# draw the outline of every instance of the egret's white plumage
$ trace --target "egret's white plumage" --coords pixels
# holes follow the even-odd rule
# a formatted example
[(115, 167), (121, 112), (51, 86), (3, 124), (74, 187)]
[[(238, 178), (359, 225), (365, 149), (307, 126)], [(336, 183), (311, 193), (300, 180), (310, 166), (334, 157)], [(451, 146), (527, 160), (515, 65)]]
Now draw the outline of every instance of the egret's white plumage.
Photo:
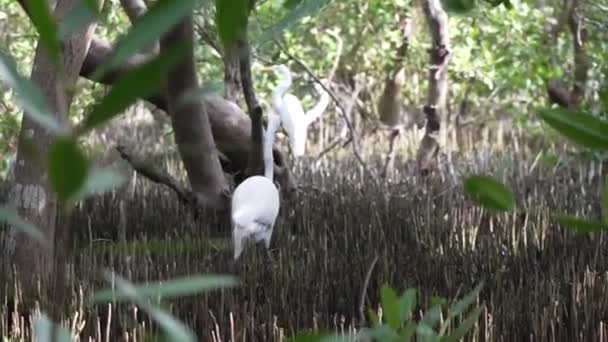
[(292, 82), (291, 74), (289, 70), (286, 66), (281, 64), (271, 68), (277, 73), (281, 74), (282, 78), (278, 83), (273, 93), (272, 100), (272, 104), (274, 109), (280, 116), (283, 125), (289, 136), (289, 145), (295, 157), (300, 157), (304, 155), (307, 136), (307, 128), (313, 122), (323, 113), (329, 104), (329, 94), (319, 85), (315, 83), (315, 88), (321, 96), (320, 101), (309, 112), (305, 113), (300, 101), (297, 97), (290, 93), (286, 93)]
[(273, 230), (280, 206), (279, 193), (273, 181), (273, 171), (274, 165), (272, 151), (274, 136), (280, 124), (280, 117), (271, 114), (265, 136), (263, 150), (265, 169), (265, 175), (249, 177), (238, 186), (233, 193), (231, 207), (231, 215), (234, 249), (234, 260), (238, 259), (244, 248), (251, 242), (255, 243), (263, 241), (266, 247), (269, 248)]

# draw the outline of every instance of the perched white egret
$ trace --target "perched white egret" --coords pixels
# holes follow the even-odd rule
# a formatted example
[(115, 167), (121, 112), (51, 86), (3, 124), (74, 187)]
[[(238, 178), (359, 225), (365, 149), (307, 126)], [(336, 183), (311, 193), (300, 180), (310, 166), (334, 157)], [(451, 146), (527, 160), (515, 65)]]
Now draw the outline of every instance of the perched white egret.
[(273, 92), (272, 99), (272, 104), (273, 108), (280, 116), (283, 126), (286, 130), (289, 136), (289, 145), (295, 157), (299, 157), (304, 155), (307, 136), (307, 129), (309, 125), (322, 115), (329, 104), (329, 94), (319, 84), (315, 84), (315, 89), (320, 95), (320, 101), (309, 111), (306, 114), (298, 98), (290, 93), (286, 93), (292, 82), (292, 78), (290, 70), (285, 65), (281, 64), (270, 67), (262, 68), (263, 71), (273, 70), (282, 76)]
[(273, 181), (274, 162), (273, 157), (273, 143), (275, 134), (280, 124), (280, 116), (270, 114), (263, 145), (263, 154), (265, 170), (265, 176), (252, 176), (243, 181), (235, 190), (232, 197), (231, 214), (234, 249), (234, 260), (238, 259), (244, 248), (251, 242), (255, 243), (263, 241), (267, 249), (269, 248), (274, 225), (279, 211), (280, 203), (278, 190)]

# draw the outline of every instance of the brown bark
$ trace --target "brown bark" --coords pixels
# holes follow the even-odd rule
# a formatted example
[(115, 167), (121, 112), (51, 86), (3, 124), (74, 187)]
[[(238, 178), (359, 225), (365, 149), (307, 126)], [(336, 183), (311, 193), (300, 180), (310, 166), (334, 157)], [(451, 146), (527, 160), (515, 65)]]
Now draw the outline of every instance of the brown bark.
[(422, 5), (426, 20), (431, 34), (432, 42), (432, 46), (430, 50), (429, 81), (427, 99), (427, 103), (424, 108), (427, 120), (425, 134), (418, 149), (416, 158), (419, 171), (423, 174), (428, 173), (432, 167), (434, 158), (439, 149), (439, 144), (438, 140), (441, 126), (441, 119), (444, 115), (446, 105), (448, 85), (447, 76), (447, 67), (449, 52), (448, 17), (442, 7), (440, 0), (423, 0)]
[(180, 99), (183, 94), (198, 87), (198, 81), (195, 70), (193, 44), (193, 22), (192, 16), (187, 16), (160, 40), (161, 51), (166, 51), (181, 43), (187, 47), (182, 59), (169, 73), (166, 87), (167, 91), (168, 112), (171, 119), (175, 135), (175, 140), (192, 188), (196, 193), (201, 195), (201, 199), (205, 205), (214, 208), (221, 209), (227, 207), (227, 200), (228, 186), (223, 174), (211, 129), (211, 125), (202, 101), (192, 101), (180, 104)]
[(227, 48), (224, 52), (223, 58), (224, 68), (224, 81), (225, 89), (224, 98), (232, 102), (237, 103), (239, 98), (240, 93), (242, 88), (240, 71), (240, 67), (238, 51), (236, 48)]
[[(583, 25), (583, 21), (578, 9), (578, 0), (564, 0), (563, 10), (560, 16), (558, 23), (554, 29), (551, 36), (553, 43), (556, 43), (562, 26), (567, 22), (573, 41), (573, 59), (574, 61), (573, 82), (571, 89), (561, 80), (557, 79), (552, 79), (547, 82), (547, 93), (550, 103), (554, 103), (565, 108), (574, 109), (585, 99), (585, 88), (588, 77), (589, 63), (589, 59), (585, 50), (584, 45), (587, 36), (587, 32)], [(552, 57), (550, 63), (556, 63)]]
[[(222, 153), (229, 157), (230, 162), (225, 169), (227, 172), (239, 174), (244, 173), (247, 164), (247, 160), (252, 143), (250, 134), (251, 124), (249, 117), (236, 105), (220, 97), (214, 96), (205, 96), (202, 100), (206, 107), (216, 144)], [(100, 38), (94, 36), (91, 41), (88, 53), (79, 72), (81, 76), (90, 79), (98, 66), (106, 62), (113, 55), (113, 46)], [(146, 52), (134, 55), (129, 58), (120, 65), (106, 72), (101, 79), (94, 80), (103, 84), (110, 85), (120, 77), (130, 71), (155, 57), (155, 53)], [(297, 185), (286, 163), (285, 155), (277, 147), (273, 151), (275, 158), (275, 179), (279, 181), (282, 190), (293, 191)], [(167, 113), (168, 108), (167, 99), (164, 93), (160, 92), (145, 99)], [(17, 0), (27, 13), (25, 0)]]
[[(206, 108), (211, 124), (213, 135), (218, 149), (230, 159), (230, 164), (225, 170), (232, 173), (245, 174), (249, 152), (252, 145), (251, 132), (251, 120), (237, 105), (218, 96), (209, 95), (204, 97), (202, 101)], [(94, 37), (81, 71), (81, 77), (90, 78), (97, 67), (109, 59), (113, 51), (113, 47), (108, 43), (98, 38)], [(122, 75), (155, 57), (155, 54), (138, 54), (129, 58), (120, 66), (107, 72), (99, 82), (106, 84), (111, 84)], [(275, 178), (280, 182), (282, 189), (293, 190), (296, 185), (292, 175), (286, 165), (285, 155), (275, 147), (274, 151), (275, 159)], [(146, 99), (146, 100), (166, 112), (168, 108), (166, 94), (158, 93)]]
[(402, 42), (397, 48), (395, 59), (393, 63), (389, 66), (383, 91), (378, 104), (378, 110), (380, 117), (380, 121), (384, 124), (390, 127), (395, 127), (400, 125), (402, 112), (402, 101), (400, 93), (405, 81), (404, 59), (408, 49), (411, 32), (412, 19), (408, 16), (402, 20), (401, 27), (403, 38)]
[(120, 0), (120, 4), (125, 11), (130, 21), (132, 22), (145, 13), (147, 9), (147, 7), (143, 0)]
[[(121, 7), (123, 8), (129, 19), (132, 24), (137, 18), (138, 18), (146, 13), (147, 7), (146, 3), (142, 0), (120, 0)], [(153, 53), (158, 53), (159, 49), (159, 44), (157, 40), (148, 47), (144, 48), (142, 52)]]
[(251, 139), (252, 145), (250, 150), (246, 172), (245, 176), (260, 175), (264, 175), (263, 150), (263, 125), (262, 118), (263, 114), (262, 109), (257, 100), (254, 89), (253, 81), (251, 77), (250, 49), (247, 39), (247, 31), (245, 30), (242, 38), (236, 43), (239, 58), (240, 74), (243, 93), (251, 121)]
[[(55, 239), (57, 211), (57, 199), (48, 182), (46, 163), (46, 157), (52, 138), (51, 132), (32, 121), (28, 115), (24, 115), (20, 133), (15, 174), (15, 181), (11, 189), (11, 199), (15, 202), (21, 216), (41, 229), (51, 243), (46, 247), (40, 246), (28, 237), (13, 230), (11, 234), (11, 241), (8, 246), (14, 265), (20, 270), (19, 274), (26, 290), (33, 291), (36, 286), (35, 277), (40, 277), (44, 280), (53, 273), (54, 259), (54, 247), (52, 243)], [(37, 47), (31, 77), (32, 82), (38, 86), (59, 120), (64, 122), (73, 95), (68, 90), (74, 88), (96, 24), (89, 24), (64, 39), (60, 64), (62, 72), (55, 67), (45, 53), (43, 46), (39, 43)], [(73, 0), (58, 0), (53, 15), (60, 20), (79, 1)]]
[(572, 105), (576, 107), (584, 100), (585, 94), (585, 89), (588, 75), (589, 63), (589, 59), (584, 48), (584, 44), (586, 40), (587, 32), (583, 25), (583, 21), (582, 14), (579, 13), (578, 2), (577, 0), (573, 0), (571, 11), (569, 17), (569, 26), (573, 41), (574, 77), (574, 83), (571, 92), (570, 100)]

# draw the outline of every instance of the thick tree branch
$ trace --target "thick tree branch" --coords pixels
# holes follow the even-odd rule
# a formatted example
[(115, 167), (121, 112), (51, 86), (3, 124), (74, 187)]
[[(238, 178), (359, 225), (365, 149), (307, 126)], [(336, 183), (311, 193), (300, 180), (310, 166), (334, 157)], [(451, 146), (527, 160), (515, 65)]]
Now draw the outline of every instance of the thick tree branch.
[(167, 92), (168, 108), (174, 130), (176, 143), (193, 190), (204, 198), (205, 202), (212, 208), (222, 209), (226, 207), (228, 186), (223, 174), (211, 128), (211, 124), (202, 101), (191, 101), (184, 104), (181, 100), (182, 95), (193, 89), (198, 88), (198, 81), (195, 68), (193, 45), (193, 20), (191, 15), (187, 16), (171, 30), (161, 38), (160, 45), (161, 51), (167, 51), (179, 46), (186, 47), (184, 55), (175, 67), (169, 72), (166, 87)]
[(241, 38), (236, 41), (236, 50), (239, 58), (239, 70), (243, 92), (251, 121), (251, 129), (252, 147), (249, 156), (247, 171), (247, 176), (263, 174), (263, 138), (262, 109), (258, 102), (256, 97), (251, 73), (250, 48), (247, 37), (247, 29), (242, 34)]
[[(564, 4), (562, 12), (553, 36), (553, 42), (556, 42), (561, 27), (567, 23), (571, 32), (573, 43), (573, 62), (574, 60), (573, 83), (571, 90), (562, 80), (556, 79), (550, 79), (547, 83), (547, 92), (550, 103), (555, 103), (562, 107), (567, 108), (574, 109), (584, 100), (585, 94), (585, 86), (588, 78), (589, 60), (584, 45), (587, 33), (584, 27), (584, 20), (578, 9), (578, 0), (564, 0)], [(550, 62), (555, 64), (554, 57), (551, 57)]]
[(143, 15), (147, 10), (147, 6), (143, 0), (120, 0), (120, 4), (125, 11), (130, 21), (133, 22), (139, 17)]
[[(132, 24), (136, 19), (145, 14), (147, 10), (147, 4), (142, 0), (120, 0), (121, 7), (123, 8)], [(154, 41), (149, 47), (144, 48), (142, 52), (151, 53), (158, 53), (160, 47), (158, 41)]]
[(427, 98), (427, 103), (424, 107), (424, 112), (427, 118), (426, 131), (417, 152), (416, 159), (419, 172), (423, 175), (428, 174), (434, 162), (435, 157), (439, 149), (439, 136), (441, 119), (445, 110), (447, 95), (447, 67), (449, 52), (449, 44), (448, 17), (443, 8), (440, 0), (423, 0), (422, 6), (432, 39), (432, 46), (429, 52), (429, 82)]
[(586, 40), (587, 32), (583, 25), (584, 25), (582, 16), (579, 12), (578, 4), (578, 0), (573, 0), (573, 2), (569, 18), (569, 26), (571, 33), (573, 42), (574, 76), (574, 83), (571, 92), (570, 100), (571, 100), (573, 106), (577, 106), (584, 100), (585, 94), (585, 90), (589, 67), (589, 60), (584, 47), (584, 44)]
[(402, 119), (402, 108), (401, 89), (405, 82), (404, 60), (409, 46), (409, 41), (411, 34), (411, 18), (407, 16), (401, 20), (400, 25), (403, 36), (401, 44), (396, 49), (396, 54), (392, 64), (388, 66), (388, 70), (385, 79), (383, 91), (378, 102), (378, 112), (381, 123), (389, 127), (396, 128), (401, 124)]
[[(248, 154), (252, 144), (250, 132), (251, 124), (249, 117), (237, 106), (219, 96), (211, 95), (203, 97), (202, 101), (206, 107), (211, 124), (215, 141), (219, 150), (231, 160), (226, 172), (241, 174), (247, 165)], [(90, 79), (97, 68), (109, 60), (114, 52), (113, 46), (99, 37), (93, 36), (88, 51), (80, 71), (80, 76)], [(134, 54), (117, 67), (109, 70), (101, 78), (94, 81), (107, 85), (111, 85), (120, 77), (157, 56), (154, 52)], [(274, 151), (275, 159), (275, 177), (281, 185), (281, 190), (293, 191), (297, 186), (292, 174), (286, 164), (286, 159), (281, 151), (275, 147)], [(160, 92), (154, 95), (144, 99), (168, 114), (168, 102), (165, 94)], [(17, 0), (28, 16), (26, 0)]]

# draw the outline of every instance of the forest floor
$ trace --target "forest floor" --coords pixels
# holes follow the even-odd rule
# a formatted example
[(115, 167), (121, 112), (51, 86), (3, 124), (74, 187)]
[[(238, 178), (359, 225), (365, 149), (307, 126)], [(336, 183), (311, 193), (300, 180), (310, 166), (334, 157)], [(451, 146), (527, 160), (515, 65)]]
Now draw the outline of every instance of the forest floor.
[[(359, 326), (362, 311), (378, 308), (380, 287), (387, 283), (399, 292), (412, 286), (419, 290), (418, 315), (427, 307), (433, 295), (455, 300), (484, 280), (478, 304), (484, 306), (478, 325), (467, 339), (486, 341), (592, 341), (608, 335), (608, 243), (603, 235), (577, 235), (557, 225), (556, 214), (597, 217), (604, 164), (576, 158), (558, 160), (544, 157), (537, 153), (518, 154), (507, 152), (454, 159), (450, 174), (440, 171), (424, 179), (415, 175), (411, 163), (397, 158), (389, 183), (378, 185), (370, 180), (359, 164), (350, 160), (323, 163), (313, 170), (303, 161), (297, 163), (295, 172), (302, 190), (293, 202), (283, 204), (272, 241), (270, 262), (262, 248), (249, 249), (233, 264), (228, 217), (193, 217), (170, 190), (135, 176), (122, 190), (89, 199), (78, 206), (71, 217), (72, 241), (67, 278), (73, 295), (67, 301), (67, 324), (85, 340), (89, 337), (101, 342), (109, 332), (111, 341), (144, 339), (152, 333), (151, 321), (131, 305), (90, 305), (87, 297), (94, 291), (108, 286), (98, 271), (109, 268), (135, 282), (161, 280), (178, 276), (214, 273), (238, 275), (242, 283), (237, 288), (164, 301), (174, 314), (188, 324), (204, 341), (280, 341), (296, 332), (311, 329), (326, 329), (350, 333)], [(472, 204), (462, 191), (462, 178), (471, 173), (492, 174), (512, 187), (518, 207), (511, 213), (493, 213)], [(28, 329), (17, 330), (14, 303), (6, 298), (0, 305), (0, 336), (28, 336)], [(0, 290), (12, 294), (14, 286), (9, 279)], [(364, 279), (376, 259), (368, 284)]]

